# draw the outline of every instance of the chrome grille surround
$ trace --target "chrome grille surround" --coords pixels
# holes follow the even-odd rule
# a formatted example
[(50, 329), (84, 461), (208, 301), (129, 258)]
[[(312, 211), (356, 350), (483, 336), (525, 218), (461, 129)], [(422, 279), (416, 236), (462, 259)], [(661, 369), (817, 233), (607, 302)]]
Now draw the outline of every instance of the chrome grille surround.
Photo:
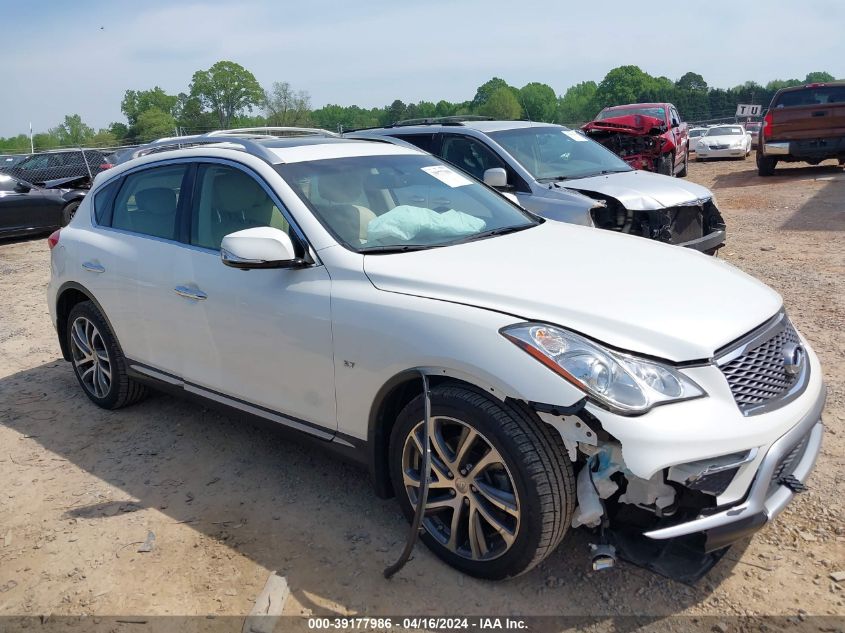
[(739, 409), (745, 416), (756, 415), (783, 406), (801, 394), (806, 387), (809, 377), (809, 363), (805, 351), (798, 374), (794, 375), (787, 374), (783, 347), (789, 344), (800, 346), (801, 340), (785, 313), (781, 311), (769, 321), (742, 338), (717, 352), (715, 360), (726, 379)]

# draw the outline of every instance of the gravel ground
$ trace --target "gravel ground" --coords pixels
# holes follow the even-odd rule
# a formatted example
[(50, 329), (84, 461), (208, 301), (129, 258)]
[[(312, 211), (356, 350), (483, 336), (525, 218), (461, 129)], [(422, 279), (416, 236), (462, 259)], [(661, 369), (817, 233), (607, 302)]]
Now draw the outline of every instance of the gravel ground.
[[(774, 614), (801, 617), (808, 614), (845, 616), (845, 584), (832, 581), (831, 574), (845, 570), (845, 530), (842, 495), (845, 430), (845, 376), (843, 366), (845, 315), (845, 173), (834, 165), (778, 169), (775, 178), (759, 179), (751, 160), (690, 164), (690, 179), (712, 188), (728, 223), (729, 241), (719, 256), (773, 286), (783, 295), (790, 315), (821, 357), (829, 390), (825, 419), (828, 430), (811, 486), (776, 522), (734, 549), (696, 587), (688, 587), (627, 564), (601, 574), (588, 572), (587, 534), (575, 533), (541, 566), (525, 576), (503, 583), (482, 582), (456, 573), (420, 547), (409, 565), (390, 582), (380, 572), (399, 555), (407, 527), (394, 502), (374, 498), (364, 473), (283, 438), (280, 434), (170, 396), (157, 395), (138, 405), (113, 414), (96, 408), (83, 396), (68, 365), (62, 361), (43, 297), (50, 269), (44, 239), (0, 244), (0, 493), (0, 615), (242, 615), (248, 613), (270, 570), (285, 576), (292, 592), (284, 611), (290, 614), (494, 614), (611, 616), (620, 614), (718, 616)], [(151, 530), (156, 535), (152, 552), (136, 552)]]

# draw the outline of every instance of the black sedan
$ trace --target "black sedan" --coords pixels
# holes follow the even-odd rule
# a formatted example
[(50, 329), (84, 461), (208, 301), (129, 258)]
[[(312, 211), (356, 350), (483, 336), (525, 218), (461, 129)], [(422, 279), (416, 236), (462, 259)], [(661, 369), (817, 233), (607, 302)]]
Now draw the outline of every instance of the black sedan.
[(0, 238), (14, 237), (50, 231), (67, 224), (73, 216), (86, 192), (78, 189), (54, 188), (40, 187), (6, 174), (0, 174)]

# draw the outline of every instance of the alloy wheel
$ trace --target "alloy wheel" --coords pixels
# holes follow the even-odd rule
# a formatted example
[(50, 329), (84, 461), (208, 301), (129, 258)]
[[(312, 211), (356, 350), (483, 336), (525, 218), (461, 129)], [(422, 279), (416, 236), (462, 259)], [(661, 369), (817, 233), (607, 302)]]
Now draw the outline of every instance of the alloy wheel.
[[(429, 433), (431, 452), (431, 467), (429, 489), (423, 523), (428, 533), (442, 545), (455, 554), (471, 560), (490, 560), (500, 557), (509, 550), (516, 540), (520, 524), (520, 504), (513, 478), (502, 456), (489, 440), (465, 422), (450, 417), (436, 416), (431, 418)], [(403, 484), (412, 506), (416, 506), (422, 477), (424, 422), (420, 421), (406, 437), (402, 457)]]
[(71, 343), (73, 363), (83, 385), (90, 394), (97, 398), (103, 398), (108, 394), (111, 387), (112, 375), (112, 368), (108, 353), (102, 336), (94, 323), (85, 317), (81, 316), (75, 319), (71, 327)]

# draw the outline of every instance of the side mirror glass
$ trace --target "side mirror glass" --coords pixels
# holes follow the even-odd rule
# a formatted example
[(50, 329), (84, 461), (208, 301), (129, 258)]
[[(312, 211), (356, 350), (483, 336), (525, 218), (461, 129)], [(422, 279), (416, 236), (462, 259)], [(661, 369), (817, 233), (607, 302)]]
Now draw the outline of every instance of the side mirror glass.
[(483, 175), (483, 182), (491, 187), (498, 188), (505, 188), (508, 186), (507, 179), (507, 174), (505, 169), (500, 167), (486, 169)]
[(235, 232), (224, 236), (221, 245), (221, 259), (225, 265), (246, 270), (258, 268), (295, 268), (305, 266), (311, 262), (296, 256), (293, 244), (288, 234), (278, 229), (270, 227), (255, 227)]

